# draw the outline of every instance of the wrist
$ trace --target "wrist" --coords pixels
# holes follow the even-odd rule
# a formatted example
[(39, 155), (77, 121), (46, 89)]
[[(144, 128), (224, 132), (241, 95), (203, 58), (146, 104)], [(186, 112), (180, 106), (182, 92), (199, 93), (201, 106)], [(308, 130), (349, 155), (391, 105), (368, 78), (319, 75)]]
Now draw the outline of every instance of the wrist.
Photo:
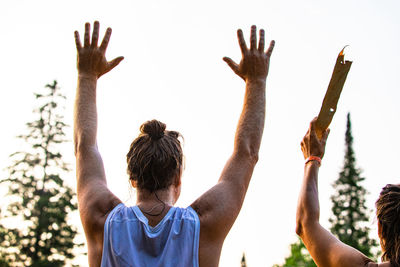
[(266, 77), (253, 77), (249, 78), (246, 78), (246, 83), (250, 84), (254, 84), (265, 85), (266, 81)]
[(320, 157), (316, 156), (310, 156), (305, 160), (305, 164), (306, 166), (309, 165), (317, 165), (319, 168), (321, 165), (321, 163), (322, 159)]
[(78, 72), (78, 79), (85, 79), (98, 81), (96, 80), (98, 79), (96, 74), (84, 72)]

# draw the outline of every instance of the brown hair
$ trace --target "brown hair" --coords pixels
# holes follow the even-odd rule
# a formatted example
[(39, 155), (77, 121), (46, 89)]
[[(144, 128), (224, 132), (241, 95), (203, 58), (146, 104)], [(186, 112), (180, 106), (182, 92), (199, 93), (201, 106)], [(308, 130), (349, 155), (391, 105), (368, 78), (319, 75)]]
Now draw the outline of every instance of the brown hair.
[(380, 237), (381, 241), (381, 245), (384, 251), (382, 257), (381, 257), (383, 261), (390, 261), (391, 267), (400, 267), (400, 186), (396, 185), (388, 184), (383, 188), (377, 201), (376, 200), (377, 218), (381, 226)]
[(183, 156), (182, 148), (179, 138), (181, 135), (175, 131), (166, 131), (166, 124), (156, 120), (151, 120), (142, 124), (140, 128), (140, 134), (132, 143), (129, 151), (127, 155), (127, 160), (128, 166), (127, 170), (130, 180), (133, 180), (136, 186), (140, 189), (145, 189), (151, 192), (166, 188), (173, 184), (179, 182), (181, 172)]

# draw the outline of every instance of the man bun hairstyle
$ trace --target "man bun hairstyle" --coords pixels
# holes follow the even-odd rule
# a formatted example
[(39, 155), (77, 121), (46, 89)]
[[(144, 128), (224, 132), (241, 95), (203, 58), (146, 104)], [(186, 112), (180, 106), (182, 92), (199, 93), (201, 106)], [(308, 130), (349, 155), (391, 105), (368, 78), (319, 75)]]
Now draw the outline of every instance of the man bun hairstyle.
[(132, 143), (129, 151), (127, 155), (127, 162), (128, 166), (127, 170), (129, 177), (139, 189), (145, 189), (151, 192), (167, 188), (171, 185), (179, 182), (183, 160), (183, 154), (180, 140), (181, 134), (175, 131), (166, 131), (166, 124), (156, 120), (152, 120), (144, 123), (140, 126), (140, 134)]
[(383, 249), (382, 261), (390, 261), (391, 266), (396, 267), (400, 267), (400, 186), (396, 185), (388, 184), (383, 188), (377, 201), (376, 200), (377, 217), (378, 221), (381, 225), (381, 231), (380, 235), (381, 239), (381, 245)]
[(140, 128), (140, 132), (143, 134), (147, 134), (152, 140), (157, 140), (163, 137), (164, 136), (164, 132), (166, 128), (166, 124), (156, 120), (151, 120), (153, 121), (147, 121), (146, 123), (142, 124)]

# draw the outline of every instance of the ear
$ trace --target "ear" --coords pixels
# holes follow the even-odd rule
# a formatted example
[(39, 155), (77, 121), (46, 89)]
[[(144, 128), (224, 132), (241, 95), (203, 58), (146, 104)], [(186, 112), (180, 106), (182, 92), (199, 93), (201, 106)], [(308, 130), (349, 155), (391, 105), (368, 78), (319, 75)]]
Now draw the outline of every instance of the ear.
[(181, 175), (177, 175), (175, 178), (175, 179), (174, 183), (175, 187), (179, 187), (181, 184)]
[(132, 179), (129, 180), (133, 188), (137, 188), (137, 181), (136, 181)]
[(381, 240), (382, 238), (382, 225), (380, 221), (378, 221), (378, 236)]
[(179, 173), (176, 174), (174, 181), (174, 185), (175, 187), (179, 187), (181, 184), (181, 179), (183, 172), (182, 165), (179, 172)]

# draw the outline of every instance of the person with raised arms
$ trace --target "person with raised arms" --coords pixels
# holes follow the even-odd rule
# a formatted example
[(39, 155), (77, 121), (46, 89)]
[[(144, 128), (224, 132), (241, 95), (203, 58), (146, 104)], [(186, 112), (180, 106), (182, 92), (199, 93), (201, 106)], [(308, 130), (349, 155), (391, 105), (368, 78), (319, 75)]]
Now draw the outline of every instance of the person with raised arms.
[(359, 251), (343, 243), (319, 224), (319, 215), (320, 211), (318, 193), (318, 172), (321, 165), (321, 160), (324, 156), (326, 143), (329, 133), (329, 128), (324, 132), (322, 138), (318, 139), (315, 129), (316, 127), (316, 119), (314, 119), (301, 143), (301, 147), (305, 160), (304, 177), (298, 201), (296, 224), (296, 233), (300, 236), (315, 262), (320, 267), (400, 267), (400, 185), (387, 184), (382, 190), (376, 204), (376, 212), (378, 227), (378, 233), (383, 254), (382, 259), (383, 262), (379, 264), (374, 262)]
[(103, 164), (97, 144), (97, 126), (96, 87), (98, 79), (118, 65), (124, 58), (119, 57), (107, 62), (105, 55), (111, 34), (111, 28), (107, 29), (102, 43), (98, 47), (99, 31), (99, 23), (95, 21), (92, 36), (90, 36), (90, 24), (86, 22), (83, 46), (80, 40), (79, 33), (75, 32), (77, 52), (78, 83), (74, 111), (74, 140), (76, 160), (78, 205), (87, 241), (89, 266), (130, 266), (135, 267), (152, 266), (194, 266), (209, 267), (218, 266), (223, 242), (239, 213), (257, 160), (265, 119), (265, 94), (270, 58), (274, 45), (273, 40), (266, 52), (264, 48), (264, 30), (260, 30), (258, 45), (255, 25), (251, 27), (250, 48), (247, 47), (240, 29), (237, 33), (242, 56), (239, 65), (229, 58), (223, 59), (235, 73), (245, 81), (245, 97), (235, 136), (233, 151), (222, 172), (216, 185), (206, 192), (187, 208), (173, 207), (180, 195), (183, 158), (179, 132), (167, 130), (165, 124), (156, 120), (146, 121), (140, 128), (140, 134), (131, 144), (127, 157), (128, 173), (131, 184), (137, 191), (137, 201), (135, 206), (127, 207), (108, 189)]

